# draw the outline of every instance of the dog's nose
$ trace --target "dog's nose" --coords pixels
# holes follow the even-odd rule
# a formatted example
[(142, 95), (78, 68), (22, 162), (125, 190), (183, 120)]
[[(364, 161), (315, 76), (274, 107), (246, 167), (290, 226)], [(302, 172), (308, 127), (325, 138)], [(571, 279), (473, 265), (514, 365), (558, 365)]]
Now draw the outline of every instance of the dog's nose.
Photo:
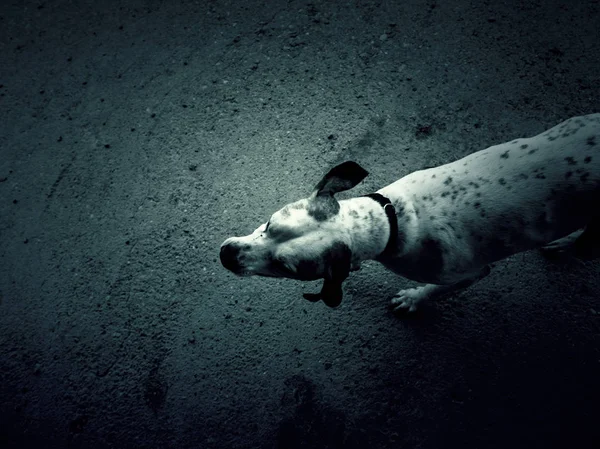
[(239, 249), (234, 246), (230, 244), (226, 244), (221, 247), (220, 252), (220, 259), (223, 266), (227, 269), (233, 272), (236, 272), (240, 270), (240, 266), (238, 258)]

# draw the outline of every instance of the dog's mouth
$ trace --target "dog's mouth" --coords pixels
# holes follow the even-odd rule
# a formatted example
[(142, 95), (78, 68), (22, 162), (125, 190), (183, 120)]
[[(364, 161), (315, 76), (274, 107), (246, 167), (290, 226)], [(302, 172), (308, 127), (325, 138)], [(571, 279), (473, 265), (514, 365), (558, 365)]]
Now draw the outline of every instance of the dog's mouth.
[(263, 277), (278, 278), (285, 277), (285, 276), (277, 274), (271, 273), (253, 273), (256, 275)]
[(288, 275), (283, 273), (277, 272), (257, 272), (250, 270), (246, 269), (242, 269), (237, 271), (233, 271), (234, 274), (240, 277), (249, 277), (253, 276), (266, 277), (274, 278), (289, 277)]
[(313, 280), (321, 278), (323, 276), (318, 276), (314, 274), (308, 275), (305, 273), (299, 273), (291, 269), (284, 264), (280, 261), (273, 261), (264, 271), (248, 272), (248, 275), (256, 275), (261, 277), (282, 278), (293, 279), (302, 281)]
[(306, 281), (321, 279), (322, 276), (311, 270), (294, 270), (290, 268), (282, 261), (274, 259), (263, 269), (258, 269), (254, 270), (246, 267), (237, 267), (234, 269), (228, 268), (233, 274), (239, 277), (248, 277), (255, 276), (273, 278), (285, 278)]
[(293, 273), (284, 266), (278, 263), (274, 263), (269, 266), (269, 271), (264, 273), (256, 273), (260, 276), (278, 278), (293, 278)]

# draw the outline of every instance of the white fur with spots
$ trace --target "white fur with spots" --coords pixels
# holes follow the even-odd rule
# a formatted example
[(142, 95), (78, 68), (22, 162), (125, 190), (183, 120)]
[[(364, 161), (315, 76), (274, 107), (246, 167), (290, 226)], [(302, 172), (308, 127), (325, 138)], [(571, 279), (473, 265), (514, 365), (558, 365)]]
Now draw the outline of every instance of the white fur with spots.
[[(355, 163), (341, 164), (325, 176), (311, 196), (288, 205), (273, 214), (269, 220), (248, 236), (228, 238), (221, 247), (234, 248), (237, 274), (287, 277), (305, 280), (336, 277), (341, 296), (341, 283), (348, 273), (331, 273), (332, 269), (347, 262), (350, 270), (358, 269), (362, 260), (376, 259), (396, 273), (428, 285), (399, 292), (391, 302), (396, 309), (414, 310), (420, 301), (470, 285), (489, 272), (488, 264), (519, 252), (542, 246), (583, 228), (591, 222), (600, 222), (600, 113), (570, 119), (534, 137), (522, 138), (485, 149), (448, 164), (411, 173), (378, 191), (394, 204), (398, 223), (397, 252), (381, 256), (389, 238), (390, 227), (387, 216), (379, 203), (365, 196), (336, 202), (332, 194), (352, 187), (365, 177), (367, 172)], [(327, 295), (325, 286), (321, 295)]]

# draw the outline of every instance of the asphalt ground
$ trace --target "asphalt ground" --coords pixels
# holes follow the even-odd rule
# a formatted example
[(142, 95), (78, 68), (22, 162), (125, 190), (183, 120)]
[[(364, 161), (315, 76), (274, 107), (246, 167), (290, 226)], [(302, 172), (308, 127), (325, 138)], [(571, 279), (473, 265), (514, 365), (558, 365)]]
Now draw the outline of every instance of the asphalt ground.
[(497, 143), (539, 133), (569, 117), (600, 111), (600, 2), (522, 1), (247, 1), (3, 1), (0, 16), (0, 444), (4, 448), (478, 448), (600, 448), (600, 279), (598, 262), (549, 261), (533, 250), (495, 264), (491, 275), (464, 292), (428, 305), (411, 317), (396, 317), (387, 306), (395, 291), (415, 284), (370, 261), (346, 280), (344, 301), (337, 310), (303, 300), (302, 293), (317, 291), (318, 282), (236, 277), (219, 265), (219, 244), (230, 235), (246, 235), (282, 206), (309, 194), (324, 172), (343, 160), (355, 160), (371, 172), (363, 183), (340, 197), (370, 193), (412, 171), (452, 160)]

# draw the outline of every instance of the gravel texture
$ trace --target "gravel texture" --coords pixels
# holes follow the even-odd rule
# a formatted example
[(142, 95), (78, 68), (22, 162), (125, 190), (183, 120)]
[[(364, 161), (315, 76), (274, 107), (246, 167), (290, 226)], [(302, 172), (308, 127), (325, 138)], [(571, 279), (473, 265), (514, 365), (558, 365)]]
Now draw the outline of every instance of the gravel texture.
[(175, 448), (180, 449), (411, 448), (600, 448), (600, 263), (548, 262), (537, 251), (520, 254), (496, 264), (491, 275), (471, 288), (404, 318), (392, 315), (387, 302), (399, 288), (415, 285), (370, 262), (346, 281), (343, 306), (335, 310), (303, 300), (302, 293), (315, 291), (319, 284), (275, 279), (234, 277), (219, 264), (218, 247), (227, 236), (247, 234), (282, 205), (307, 195), (326, 170), (343, 160), (356, 160), (372, 173), (347, 196), (369, 193), (421, 167), (444, 163), (496, 143), (536, 134), (569, 117), (600, 111), (600, 1), (461, 1), (403, 0), (304, 1), (7, 0), (0, 9), (0, 448)]

